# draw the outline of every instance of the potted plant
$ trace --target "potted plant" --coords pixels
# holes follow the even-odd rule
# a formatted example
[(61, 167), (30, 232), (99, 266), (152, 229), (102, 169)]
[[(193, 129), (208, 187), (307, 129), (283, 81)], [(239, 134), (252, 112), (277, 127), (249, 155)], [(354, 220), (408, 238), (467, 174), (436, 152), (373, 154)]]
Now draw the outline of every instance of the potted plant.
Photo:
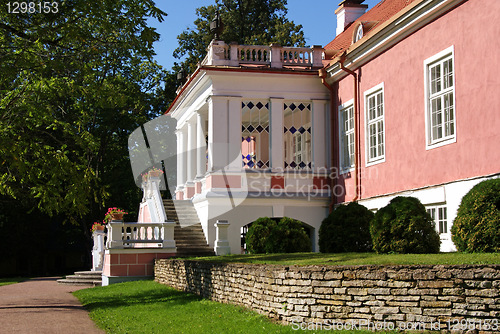
[(91, 228), (91, 232), (100, 231), (104, 231), (105, 227), (105, 223), (103, 222), (94, 222)]
[(163, 174), (163, 171), (155, 167), (153, 167), (150, 171), (149, 169), (148, 175), (151, 177), (158, 177)]
[(109, 223), (107, 222), (118, 220), (123, 220), (123, 216), (128, 213), (126, 212), (122, 209), (115, 207), (111, 207), (113, 208), (108, 208), (108, 210), (106, 214), (105, 215), (104, 222)]

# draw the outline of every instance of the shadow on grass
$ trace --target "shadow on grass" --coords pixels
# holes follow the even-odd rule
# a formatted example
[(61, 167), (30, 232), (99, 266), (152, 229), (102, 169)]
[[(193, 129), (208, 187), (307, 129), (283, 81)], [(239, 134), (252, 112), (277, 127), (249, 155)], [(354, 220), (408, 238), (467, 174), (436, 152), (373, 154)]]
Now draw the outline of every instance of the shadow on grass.
[(142, 281), (147, 283), (147, 287), (141, 286), (139, 281), (135, 287), (126, 286), (130, 289), (126, 290), (122, 289), (122, 284), (116, 284), (106, 287), (98, 287), (90, 289), (76, 291), (74, 294), (80, 299), (86, 309), (90, 311), (95, 309), (104, 310), (130, 306), (163, 303), (167, 304), (172, 307), (184, 305), (202, 300), (201, 297), (174, 289), (163, 285), (152, 285), (152, 281)]

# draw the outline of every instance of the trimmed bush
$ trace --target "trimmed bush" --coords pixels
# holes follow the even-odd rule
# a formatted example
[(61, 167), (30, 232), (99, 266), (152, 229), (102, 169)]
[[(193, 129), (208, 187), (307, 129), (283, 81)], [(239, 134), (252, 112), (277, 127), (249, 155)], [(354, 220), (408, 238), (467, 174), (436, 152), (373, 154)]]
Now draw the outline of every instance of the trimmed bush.
[(265, 244), (268, 237), (271, 232), (271, 230), (275, 228), (276, 224), (275, 220), (268, 217), (261, 217), (252, 223), (247, 232), (245, 240), (246, 242), (248, 252), (254, 254), (261, 254), (266, 252)]
[(463, 197), (451, 230), (452, 236), (452, 240), (456, 246), (458, 251), (465, 252), (500, 252), (500, 179), (492, 179), (481, 182), (475, 186)]
[(256, 220), (250, 227), (247, 233), (246, 242), (248, 251), (253, 254), (266, 253), (283, 253), (306, 252), (311, 251), (311, 241), (300, 221), (285, 217), (276, 223), (272, 218), (264, 217)]
[(417, 198), (411, 197), (401, 197), (399, 196), (390, 201), (388, 205), (378, 211), (370, 223), (370, 233), (372, 237), (373, 249), (378, 253), (438, 253), (440, 246), (440, 239), (435, 227), (435, 223)]
[(363, 252), (368, 252), (372, 251), (372, 245), (369, 227), (374, 214), (364, 206), (352, 201), (350, 204), (338, 206), (328, 217), (323, 220), (319, 232), (319, 243), (320, 251), (324, 253)]

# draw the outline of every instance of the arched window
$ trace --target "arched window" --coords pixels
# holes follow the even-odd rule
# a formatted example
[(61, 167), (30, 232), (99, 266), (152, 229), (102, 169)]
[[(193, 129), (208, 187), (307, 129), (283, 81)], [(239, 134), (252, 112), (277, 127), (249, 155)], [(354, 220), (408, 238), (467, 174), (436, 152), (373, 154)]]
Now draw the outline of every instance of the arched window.
[(353, 39), (353, 43), (355, 43), (360, 40), (363, 36), (363, 25), (364, 24), (360, 23), (355, 31), (355, 34)]

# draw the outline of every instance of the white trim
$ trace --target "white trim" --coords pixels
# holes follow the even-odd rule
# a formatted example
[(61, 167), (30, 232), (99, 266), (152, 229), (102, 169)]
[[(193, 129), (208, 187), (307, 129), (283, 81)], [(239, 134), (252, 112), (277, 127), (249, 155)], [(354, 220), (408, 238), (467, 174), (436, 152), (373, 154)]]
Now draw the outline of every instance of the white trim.
[[(386, 121), (385, 114), (386, 116), (385, 99), (385, 93), (384, 82), (382, 82), (375, 86), (364, 92), (364, 98), (365, 120), (365, 166), (367, 167), (382, 163), (386, 161)], [(370, 146), (370, 138), (368, 122), (369, 122), (369, 114), (367, 99), (369, 97), (375, 93), (378, 93), (380, 90), (382, 93), (382, 97), (383, 113), (382, 117), (383, 127), (383, 140), (384, 154), (380, 157), (375, 158), (371, 160), (369, 156)]]
[[(456, 78), (454, 47), (453, 45), (446, 49), (426, 59), (423, 64), (424, 76), (424, 93), (425, 127), (426, 150), (428, 150), (444, 146), (450, 144), (455, 143), (457, 139), (457, 117), (456, 94), (456, 83), (455, 76)], [(453, 63), (453, 93), (454, 129), (454, 133), (453, 137), (444, 138), (441, 140), (437, 140), (431, 143), (431, 131), (429, 99), (429, 74), (428, 70), (430, 65), (442, 59), (451, 56)]]
[[(354, 99), (351, 99), (338, 107), (338, 126), (339, 152), (338, 159), (339, 157), (339, 174), (346, 174), (350, 172), (354, 171), (354, 166), (347, 168), (342, 166), (343, 157), (342, 136), (343, 128), (341, 112), (345, 109), (351, 107), (355, 108), (354, 107)], [(354, 155), (356, 155), (356, 146), (354, 149)]]

